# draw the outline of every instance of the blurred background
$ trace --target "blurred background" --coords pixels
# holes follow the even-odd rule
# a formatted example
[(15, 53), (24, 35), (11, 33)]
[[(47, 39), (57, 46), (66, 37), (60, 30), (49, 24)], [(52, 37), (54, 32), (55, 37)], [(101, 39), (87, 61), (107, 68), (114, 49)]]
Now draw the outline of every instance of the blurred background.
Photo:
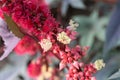
[[(46, 0), (46, 1), (50, 8), (53, 15), (56, 19), (56, 20), (60, 22), (63, 27), (67, 26), (70, 20), (71, 19), (78, 23), (79, 23), (79, 27), (77, 28), (77, 32), (80, 34), (76, 37), (78, 38), (73, 42), (70, 44), (73, 45), (78, 44), (82, 46), (89, 46), (90, 48), (88, 52), (86, 58), (85, 56), (84, 60), (86, 63), (93, 62), (98, 59), (102, 59), (105, 61), (106, 65), (106, 67), (96, 73), (94, 76), (96, 76), (97, 80), (120, 80), (120, 69), (119, 71), (120, 65), (120, 28), (119, 24), (120, 18), (120, 2), (116, 0)], [(15, 55), (13, 51), (7, 58), (0, 62), (0, 80), (31, 80), (28, 76), (26, 70), (27, 62), (28, 64), (30, 60), (30, 56), (27, 55), (23, 56), (21, 56)], [(57, 79), (60, 80), (64, 80), (62, 77), (61, 79)], [(2, 39), (0, 42), (1, 43), (2, 43)]]

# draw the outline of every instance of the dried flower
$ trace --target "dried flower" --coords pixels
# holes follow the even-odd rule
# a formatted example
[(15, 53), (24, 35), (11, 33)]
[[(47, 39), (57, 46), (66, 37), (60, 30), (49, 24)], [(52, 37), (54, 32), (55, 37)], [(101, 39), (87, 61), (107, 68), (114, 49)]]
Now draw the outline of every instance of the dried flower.
[(76, 29), (79, 25), (80, 24), (76, 23), (72, 20), (70, 20), (69, 25), (71, 26), (66, 27), (70, 30), (74, 30), (72, 31), (76, 30)]
[(62, 43), (64, 44), (68, 44), (72, 41), (71, 40), (64, 31), (60, 33), (59, 33), (57, 37), (57, 40)]
[(101, 70), (104, 66), (105, 68), (105, 64), (103, 60), (101, 59), (97, 59), (99, 60), (96, 60), (94, 64), (96, 69), (99, 70)]
[[(52, 77), (53, 68), (51, 67), (47, 67), (46, 65), (42, 65), (41, 68), (41, 73), (37, 78), (36, 80), (42, 80), (47, 79), (51, 77)], [(47, 70), (47, 68), (48, 68), (48, 69)]]
[(48, 39), (42, 39), (39, 43), (44, 51), (45, 52), (49, 50), (52, 46), (52, 42)]

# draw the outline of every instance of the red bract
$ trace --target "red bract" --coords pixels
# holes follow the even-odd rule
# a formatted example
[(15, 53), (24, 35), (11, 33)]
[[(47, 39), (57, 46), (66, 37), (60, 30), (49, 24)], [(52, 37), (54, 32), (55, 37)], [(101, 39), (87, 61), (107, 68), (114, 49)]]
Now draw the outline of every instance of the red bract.
[(67, 63), (65, 61), (61, 61), (59, 64), (59, 70), (61, 70), (66, 67)]
[(68, 74), (66, 75), (67, 79), (68, 80), (80, 80), (78, 79), (83, 80), (96, 80), (94, 76), (93, 78), (92, 76), (96, 71), (96, 70), (93, 65), (94, 64), (88, 64), (86, 65), (83, 63), (74, 62), (70, 67)]
[(0, 17), (3, 18), (3, 13), (1, 9), (0, 10)]
[(14, 49), (17, 54), (22, 55), (26, 53), (31, 54), (29, 55), (34, 55), (37, 51), (38, 50), (38, 46), (34, 40), (27, 36), (25, 36), (18, 44), (15, 48), (16, 49)]
[(42, 30), (45, 32), (51, 31), (55, 29), (56, 26), (58, 26), (58, 23), (56, 23), (55, 19), (50, 17), (49, 19), (48, 17), (44, 23), (45, 23), (43, 26)]
[(72, 40), (75, 39), (76, 39), (77, 32), (75, 31), (74, 31), (67, 29), (66, 32), (70, 37)]
[(30, 77), (34, 78), (38, 76), (39, 74), (40, 76), (41, 68), (40, 64), (36, 63), (37, 62), (33, 62), (29, 64), (27, 70), (28, 73)]
[(6, 1), (5, 6), (2, 7), (4, 8), (2, 8), (4, 12), (12, 16), (12, 19), (18, 24), (20, 28), (24, 30), (24, 32), (26, 32), (35, 36), (35, 34), (31, 34), (35, 31), (33, 30), (41, 30), (45, 32), (51, 31), (55, 29), (57, 26), (58, 28), (58, 24), (55, 20), (50, 13), (50, 12), (47, 6), (43, 0), (34, 0), (36, 1), (32, 0), (16, 0), (12, 1)]
[(86, 51), (85, 51), (81, 48), (79, 48), (81, 47), (77, 45), (74, 49), (73, 47), (72, 49), (67, 46), (66, 45), (65, 51), (60, 51), (59, 54), (60, 52), (60, 56), (62, 60), (63, 61), (67, 63), (73, 63), (73, 61), (78, 61), (76, 60), (80, 59), (85, 55)]

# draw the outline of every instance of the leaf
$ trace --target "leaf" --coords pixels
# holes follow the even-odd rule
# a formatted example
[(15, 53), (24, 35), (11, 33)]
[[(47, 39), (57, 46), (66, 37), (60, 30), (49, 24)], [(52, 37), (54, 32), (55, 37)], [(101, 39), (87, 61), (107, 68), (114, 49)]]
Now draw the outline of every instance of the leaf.
[(12, 33), (8, 30), (8, 27), (4, 20), (1, 18), (0, 19), (0, 35), (2, 38), (4, 42), (5, 47), (3, 55), (0, 57), (0, 60), (2, 60), (6, 57), (7, 57), (17, 44), (17, 43), (21, 40)]
[(12, 20), (10, 16), (4, 15), (6, 23), (7, 23), (8, 27), (9, 30), (10, 28), (10, 32), (11, 30), (13, 34), (20, 38), (22, 38), (24, 35), (20, 30), (13, 20)]
[(67, 12), (67, 11), (70, 4), (73, 8), (81, 9), (85, 9), (86, 8), (82, 0), (62, 0), (62, 4), (61, 11), (63, 16), (65, 16)]
[(89, 18), (89, 21), (93, 21), (91, 22), (94, 23), (98, 21), (98, 17), (99, 15), (98, 10), (95, 9), (91, 14)]
[(117, 45), (115, 46), (120, 46), (120, 40), (118, 40), (117, 44), (116, 42)]
[(85, 33), (87, 34), (83, 36), (82, 37), (80, 41), (80, 44), (83, 46), (92, 46), (92, 45), (94, 41), (94, 32), (90, 31), (92, 32)]
[(77, 21), (80, 25), (77, 30), (80, 34), (81, 35), (81, 39), (80, 44), (83, 46), (92, 46), (93, 42), (94, 42), (94, 38), (96, 33), (96, 31), (94, 27), (95, 23), (96, 24), (98, 20), (98, 14), (97, 10), (94, 10), (91, 14), (90, 16), (75, 16), (72, 18), (76, 20), (76, 23)]
[(109, 21), (108, 17), (107, 15), (107, 17), (103, 17), (99, 19), (98, 20), (94, 25), (94, 29), (96, 33), (97, 34), (95, 34), (98, 39), (102, 41), (105, 41), (105, 29), (106, 31), (105, 27), (108, 23), (108, 19)]
[(18, 56), (14, 54), (13, 54), (9, 56), (9, 59), (11, 63), (7, 64), (7, 66), (3, 68), (0, 72), (0, 79), (3, 80), (17, 80), (19, 79), (15, 79), (20, 75), (23, 76), (25, 80), (31, 80), (27, 74), (26, 69), (27, 61), (29, 60), (29, 56), (28, 55), (22, 56)]
[(50, 4), (54, 2), (54, 0), (46, 0), (46, 3), (50, 5)]
[(67, 12), (69, 6), (69, 2), (68, 1), (70, 0), (62, 0), (62, 4), (61, 11), (62, 15), (65, 16)]
[(105, 41), (105, 28), (103, 28), (99, 30), (100, 31), (96, 33), (96, 37), (101, 41)]
[(113, 79), (120, 78), (120, 70), (118, 71), (108, 78), (109, 79)]
[[(77, 22), (78, 22), (80, 26), (79, 26), (77, 30), (80, 34), (81, 35), (83, 35), (92, 30), (93, 30), (94, 26), (98, 21), (98, 14), (97, 10), (94, 10), (91, 14), (90, 16), (80, 16), (82, 15), (73, 16), (73, 19)], [(95, 33), (95, 30), (94, 31)]]
[(73, 18), (72, 19), (76, 21), (77, 23), (78, 21), (79, 27), (77, 28), (77, 32), (79, 32), (79, 34), (83, 36), (87, 34), (86, 33), (90, 31), (92, 28), (91, 24), (92, 26), (92, 24), (89, 19), (88, 17), (90, 16), (86, 16), (76, 15), (78, 16), (73, 16)]
[[(119, 3), (114, 10), (114, 11), (108, 25), (106, 33), (106, 41), (104, 47), (104, 56), (106, 56), (109, 51), (114, 48), (118, 46), (119, 44), (120, 46), (120, 44), (117, 43), (120, 41), (120, 21), (119, 23), (120, 19), (120, 8)], [(120, 1), (119, 2), (120, 4)]]
[(69, 0), (70, 5), (75, 8), (81, 9), (85, 9), (85, 4), (84, 6), (83, 0)]
[(113, 56), (112, 58), (105, 62), (106, 64), (105, 68), (103, 68), (103, 69), (99, 71), (95, 74), (96, 80), (110, 80), (108, 79), (110, 75), (111, 77), (111, 74), (117, 70), (118, 70), (119, 67), (120, 69), (120, 55), (115, 55), (117, 56)]

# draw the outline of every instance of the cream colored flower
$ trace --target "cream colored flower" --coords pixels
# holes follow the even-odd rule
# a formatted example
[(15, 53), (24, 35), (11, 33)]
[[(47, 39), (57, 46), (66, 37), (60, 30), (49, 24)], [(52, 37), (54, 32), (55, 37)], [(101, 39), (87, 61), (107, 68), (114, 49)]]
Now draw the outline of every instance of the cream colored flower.
[(41, 73), (37, 78), (37, 80), (41, 80), (48, 79), (52, 76), (53, 68), (52, 67), (48, 67), (48, 71), (47, 68), (47, 66), (45, 65), (43, 65), (41, 71), (42, 69)]
[(101, 70), (104, 66), (105, 68), (105, 64), (103, 60), (101, 59), (97, 59), (99, 60), (96, 60), (94, 64), (96, 69), (99, 70)]
[(65, 32), (62, 32), (58, 34), (57, 39), (58, 41), (64, 44), (69, 44), (71, 40), (67, 35)]
[(76, 21), (70, 20), (69, 25), (71, 26), (66, 27), (71, 30), (76, 30), (76, 28), (80, 25), (77, 23), (74, 22)]
[(42, 46), (41, 47), (44, 51), (45, 52), (49, 50), (52, 46), (52, 42), (48, 39), (43, 39), (38, 43)]

